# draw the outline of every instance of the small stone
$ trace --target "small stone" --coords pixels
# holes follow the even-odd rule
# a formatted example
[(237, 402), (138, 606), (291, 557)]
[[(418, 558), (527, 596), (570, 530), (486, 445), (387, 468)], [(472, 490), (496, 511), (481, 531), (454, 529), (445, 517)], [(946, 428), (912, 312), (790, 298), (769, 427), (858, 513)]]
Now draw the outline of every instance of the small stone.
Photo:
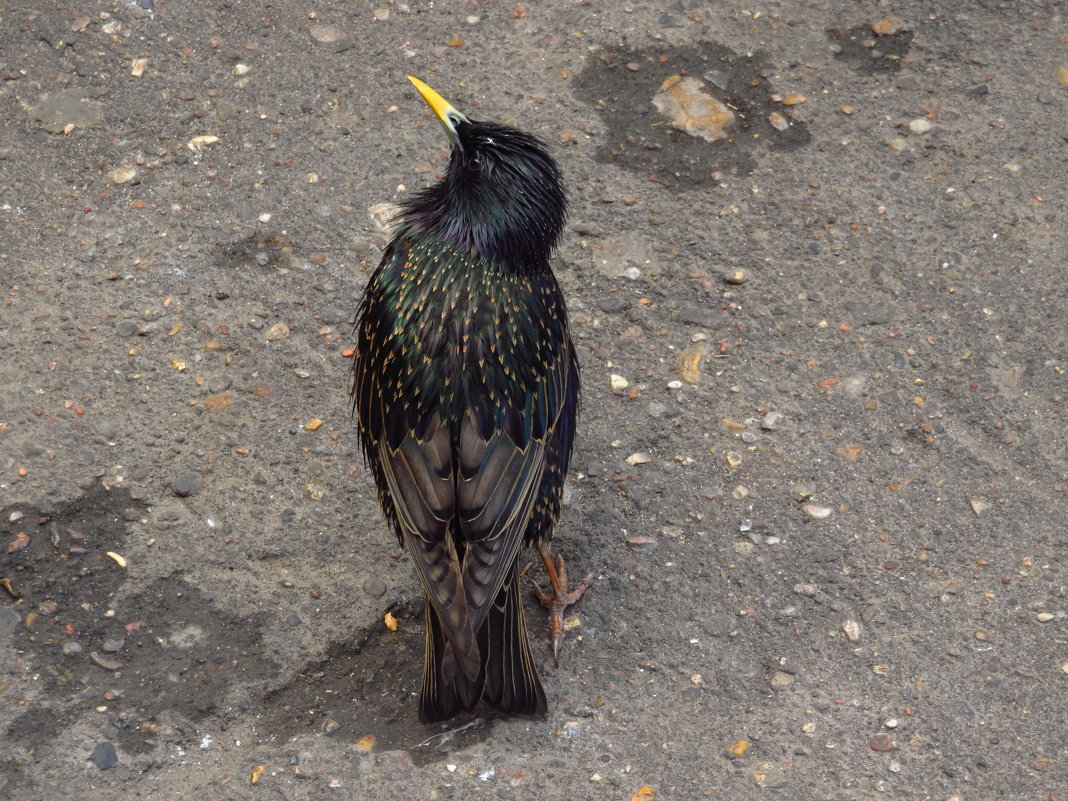
[(645, 551), (656, 549), (658, 543), (654, 538), (643, 536), (633, 536), (626, 539), (627, 544), (632, 550)]
[(923, 134), (932, 130), (934, 126), (930, 121), (924, 118), (918, 118), (908, 122), (908, 128), (911, 133), (916, 134)]
[(309, 33), (315, 41), (326, 44), (332, 44), (338, 42), (344, 37), (344, 33), (340, 28), (330, 25), (316, 24), (310, 26)]
[(115, 168), (109, 171), (107, 175), (109, 181), (115, 184), (124, 184), (132, 182), (137, 177), (138, 173), (135, 167), (126, 165)]
[(1036, 615), (1036, 620), (1040, 622), (1047, 622), (1054, 619), (1055, 615), (1051, 613), (1047, 612), (1041, 612)]
[(233, 397), (232, 393), (219, 393), (208, 396), (203, 400), (202, 405), (205, 410), (212, 413), (221, 411), (227, 408), (232, 404)]
[(116, 333), (123, 338), (128, 338), (137, 334), (140, 329), (140, 324), (135, 321), (125, 321), (116, 326)]
[(841, 628), (849, 641), (855, 642), (860, 639), (862, 632), (862, 626), (858, 621), (851, 619), (847, 619), (842, 623)]
[(763, 418), (760, 425), (763, 430), (775, 430), (780, 429), (785, 418), (783, 413), (776, 411), (769, 411)]
[(794, 680), (793, 676), (783, 671), (775, 671), (772, 675), (769, 682), (772, 689), (779, 691), (783, 690), (790, 686)]
[(786, 131), (789, 127), (789, 122), (780, 112), (773, 112), (767, 116), (768, 123), (776, 130), (781, 132)]
[(1037, 96), (1038, 102), (1048, 105), (1053, 103), (1055, 100), (1055, 96), (1052, 90), (1044, 89)]
[(89, 657), (92, 662), (103, 669), (113, 672), (119, 670), (123, 667), (123, 663), (114, 660), (110, 660), (102, 656), (95, 652), (90, 652)]
[(385, 582), (380, 578), (376, 576), (366, 578), (362, 585), (363, 591), (369, 595), (376, 598), (381, 597), (386, 594), (387, 588)]
[(736, 269), (726, 272), (723, 279), (726, 283), (734, 285), (740, 285), (745, 283), (748, 279), (748, 273), (743, 269)]
[(711, 636), (719, 638), (729, 635), (733, 627), (734, 620), (732, 616), (724, 613), (710, 615), (703, 623), (702, 628)]
[(652, 456), (644, 452), (635, 452), (626, 457), (626, 463), (631, 466), (634, 466), (648, 463), (652, 461)]
[(704, 83), (696, 78), (673, 75), (665, 79), (652, 100), (654, 106), (673, 126), (705, 141), (714, 142), (727, 138), (727, 129), (733, 125), (735, 118), (733, 111), (719, 100), (704, 91)]
[(77, 642), (73, 641), (66, 641), (61, 648), (63, 655), (68, 656), (74, 655), (83, 652), (83, 646)]
[(105, 741), (99, 743), (94, 749), (88, 760), (94, 763), (101, 770), (108, 770), (118, 763), (118, 756), (117, 751), (113, 743)]
[(977, 517), (982, 515), (990, 506), (988, 502), (978, 499), (972, 499), (969, 503), (974, 513)]
[(372, 220), (381, 231), (388, 233), (392, 231), (394, 221), (401, 212), (401, 208), (397, 204), (387, 203), (380, 203), (372, 205), (369, 209), (369, 214)]
[(626, 298), (618, 295), (600, 299), (596, 301), (596, 305), (602, 312), (609, 313), (614, 313), (626, 310), (630, 304)]
[(903, 23), (898, 19), (888, 18), (872, 23), (870, 27), (873, 33), (878, 36), (884, 36), (898, 33), (903, 30)]
[(732, 759), (745, 756), (749, 749), (749, 744), (747, 740), (744, 739), (740, 739), (725, 748), (725, 753)]
[(688, 384), (695, 385), (700, 383), (703, 375), (703, 363), (710, 346), (707, 342), (700, 342), (687, 347), (679, 354), (679, 376)]
[(105, 652), (114, 653), (121, 651), (124, 645), (124, 639), (118, 638), (116, 639), (108, 639), (104, 641), (102, 648)]
[(878, 752), (887, 752), (895, 750), (896, 746), (890, 737), (884, 734), (880, 734), (872, 737), (869, 743), (871, 750)]
[(77, 128), (89, 128), (103, 123), (103, 108), (101, 104), (92, 100), (92, 91), (88, 89), (74, 88), (59, 91), (43, 96), (32, 112), (33, 118), (41, 123), (46, 130), (53, 134), (68, 133)]
[(178, 476), (172, 482), (172, 489), (177, 496), (182, 497), (188, 497), (198, 492), (202, 484), (202, 478), (197, 472), (189, 471)]
[(624, 377), (617, 374), (610, 374), (610, 385), (612, 390), (618, 392), (625, 390), (629, 387), (629, 381)]
[(816, 504), (806, 504), (802, 508), (806, 515), (814, 519), (824, 519), (830, 516), (834, 512), (833, 508)]
[(274, 323), (268, 330), (265, 338), (269, 341), (275, 341), (281, 339), (288, 338), (290, 334), (290, 329), (285, 323)]
[(813, 597), (818, 593), (818, 588), (815, 584), (800, 583), (794, 585), (793, 590), (797, 594), (808, 597)]

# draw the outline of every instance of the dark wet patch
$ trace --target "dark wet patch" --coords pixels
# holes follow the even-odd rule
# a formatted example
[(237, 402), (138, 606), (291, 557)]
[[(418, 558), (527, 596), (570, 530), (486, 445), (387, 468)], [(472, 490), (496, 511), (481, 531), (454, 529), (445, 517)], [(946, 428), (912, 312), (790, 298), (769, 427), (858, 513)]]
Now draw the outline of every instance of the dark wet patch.
[[(211, 598), (176, 576), (159, 579), (140, 595), (125, 598), (120, 592), (128, 574), (107, 553), (126, 553), (126, 520), (137, 517), (143, 507), (123, 492), (99, 487), (48, 514), (22, 507), (2, 510), (3, 544), (24, 533), (29, 543), (5, 557), (3, 568), (7, 597), (21, 620), (12, 637), (17, 655), (29, 655), (39, 668), (38, 680), (46, 692), (13, 721), (6, 734), (10, 745), (32, 752), (55, 739), (88, 710), (107, 706), (105, 720), (123, 751), (138, 752), (155, 746), (156, 719), (162, 711), (176, 713), (195, 723), (218, 709), (231, 685), (272, 675), (276, 667), (265, 656), (260, 633), (260, 615), (244, 615), (215, 607)], [(22, 512), (20, 520), (9, 522), (12, 511)]]
[(301, 734), (330, 732), (333, 737), (356, 741), (373, 734), (375, 753), (407, 750), (417, 767), (434, 763), (452, 753), (487, 739), (497, 714), (484, 707), (440, 724), (425, 727), (418, 720), (418, 696), (422, 681), (424, 639), (421, 600), (390, 609), (403, 623), (396, 633), (379, 626), (360, 634), (355, 640), (334, 645), (324, 659), (308, 666), (292, 682), (263, 698), (261, 714), (268, 727), (292, 737)]
[[(714, 42), (701, 42), (697, 46), (682, 48), (665, 47), (640, 50), (608, 49), (594, 57), (574, 81), (576, 95), (599, 113), (605, 125), (605, 144), (597, 151), (597, 159), (643, 173), (655, 181), (679, 189), (694, 189), (717, 181), (715, 173), (748, 175), (754, 168), (762, 149), (791, 150), (805, 146), (812, 138), (805, 123), (792, 119), (793, 110), (770, 98), (777, 90), (769, 84), (767, 58), (762, 54), (740, 55)], [(691, 76), (704, 81), (706, 91), (735, 111), (736, 119), (728, 138), (714, 143), (699, 139), (669, 124), (656, 110), (651, 101), (663, 82), (672, 75)], [(783, 132), (773, 127), (767, 118), (775, 111), (790, 123)]]
[(292, 241), (283, 233), (254, 233), (243, 239), (227, 242), (217, 242), (219, 264), (224, 267), (237, 268), (288, 267), (292, 260)]
[(881, 35), (874, 34), (870, 24), (860, 24), (848, 29), (827, 29), (828, 37), (839, 45), (839, 50), (835, 55), (836, 60), (845, 61), (851, 69), (864, 74), (871, 74), (900, 71), (902, 64), (902, 60), (910, 50), (914, 37), (913, 32), (905, 30)]

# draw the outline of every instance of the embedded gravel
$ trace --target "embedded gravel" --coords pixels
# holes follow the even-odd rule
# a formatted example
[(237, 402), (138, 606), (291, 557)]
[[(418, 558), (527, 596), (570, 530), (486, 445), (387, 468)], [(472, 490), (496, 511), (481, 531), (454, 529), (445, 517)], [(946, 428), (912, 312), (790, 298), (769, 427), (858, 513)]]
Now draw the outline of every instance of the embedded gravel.
[[(1066, 196), (1068, 25), (1059, 3), (851, 2), (681, 3), (327, 2), (20, 0), (0, 4), (0, 791), (2, 799), (677, 799), (1058, 799), (1068, 787), (1066, 558), (1068, 503)], [(422, 651), (422, 597), (408, 561), (382, 523), (350, 421), (351, 318), (387, 238), (389, 210), (444, 169), (447, 142), (405, 75), (418, 75), (471, 116), (505, 120), (548, 139), (569, 182), (573, 217), (555, 260), (583, 360), (583, 416), (557, 543), (578, 575), (593, 570), (598, 579), (571, 617), (559, 668), (552, 665), (545, 623), (531, 600), (530, 626), (551, 709), (543, 719), (468, 717), (426, 728), (415, 717)], [(689, 76), (736, 115), (727, 139), (710, 143), (661, 118), (651, 100), (671, 76)]]

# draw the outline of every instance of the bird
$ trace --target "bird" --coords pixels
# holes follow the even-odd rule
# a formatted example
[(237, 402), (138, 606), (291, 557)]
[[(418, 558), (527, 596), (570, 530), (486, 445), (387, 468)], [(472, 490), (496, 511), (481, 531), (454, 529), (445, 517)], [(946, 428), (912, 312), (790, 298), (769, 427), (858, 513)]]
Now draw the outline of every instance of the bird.
[(594, 576), (569, 589), (564, 559), (554, 560), (549, 546), (558, 515), (575, 436), (579, 396), (579, 368), (563, 295), (549, 262), (564, 229), (568, 207), (561, 171), (543, 139), (511, 126), (468, 118), (418, 78), (408, 77), (443, 126), (451, 148), (445, 176), (401, 204), (391, 239), (367, 285), (358, 310), (352, 396), (359, 439), (386, 520), (413, 561), (425, 597), (425, 653), (418, 715), (423, 723), (437, 723), (484, 703), (508, 715), (545, 714), (548, 704), (527, 637), (520, 587), (522, 550), (534, 546), (547, 569), (550, 591), (535, 586), (535, 595), (548, 608), (554, 659), (558, 659), (564, 610), (583, 595)]

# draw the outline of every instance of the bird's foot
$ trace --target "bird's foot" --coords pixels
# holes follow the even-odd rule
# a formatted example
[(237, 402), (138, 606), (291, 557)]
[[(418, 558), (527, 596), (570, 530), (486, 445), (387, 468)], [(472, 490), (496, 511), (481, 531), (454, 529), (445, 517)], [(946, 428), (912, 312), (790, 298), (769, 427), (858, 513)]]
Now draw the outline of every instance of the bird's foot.
[(563, 637), (563, 613), (566, 608), (576, 603), (591, 585), (594, 577), (593, 572), (586, 576), (575, 589), (569, 590), (565, 563), (562, 557), (558, 557), (556, 565), (547, 546), (542, 546), (537, 549), (545, 565), (550, 581), (552, 593), (548, 594), (531, 578), (535, 596), (548, 610), (550, 619), (550, 632), (552, 640), (554, 663), (559, 664), (559, 650)]

